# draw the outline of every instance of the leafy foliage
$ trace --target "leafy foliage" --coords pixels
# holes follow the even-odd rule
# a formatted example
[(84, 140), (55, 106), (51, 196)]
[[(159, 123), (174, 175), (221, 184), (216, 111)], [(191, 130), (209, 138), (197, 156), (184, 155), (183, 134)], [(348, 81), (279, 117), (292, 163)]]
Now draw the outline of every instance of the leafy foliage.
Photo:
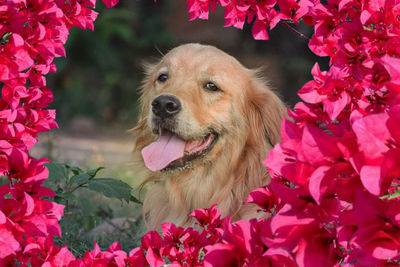
[[(132, 236), (131, 232), (139, 231), (141, 221), (140, 219), (133, 222), (126, 220), (127, 227), (120, 229), (118, 225), (111, 225), (115, 216), (113, 209), (109, 202), (102, 199), (99, 195), (120, 200), (131, 201), (140, 204), (142, 203), (132, 194), (132, 188), (127, 184), (117, 179), (109, 178), (96, 178), (103, 167), (86, 170), (68, 164), (52, 163), (45, 164), (49, 171), (49, 176), (44, 183), (45, 186), (53, 190), (56, 195), (54, 199), (56, 202), (65, 206), (63, 219), (59, 222), (64, 237), (55, 237), (55, 244), (68, 246), (71, 251), (78, 256), (84, 256), (84, 252), (92, 247), (92, 238), (96, 237), (100, 245), (109, 243), (110, 240), (99, 233), (91, 231), (96, 231), (95, 227), (104, 224), (110, 225), (110, 227), (118, 227), (112, 232), (118, 232), (117, 236), (125, 240), (129, 240), (125, 246), (133, 246), (137, 244), (137, 237)], [(95, 194), (89, 194), (91, 190)], [(97, 202), (93, 204), (93, 199)]]
[(51, 184), (56, 184), (57, 188), (55, 189), (56, 195), (56, 199), (62, 199), (66, 201), (74, 200), (74, 196), (73, 194), (77, 189), (84, 188), (100, 193), (107, 197), (127, 201), (125, 202), (133, 201), (140, 204), (142, 203), (137, 198), (132, 195), (132, 187), (124, 182), (120, 180), (112, 178), (95, 178), (99, 171), (105, 168), (101, 167), (84, 171), (78, 167), (67, 165), (69, 164), (61, 164), (52, 162), (45, 164), (49, 171), (49, 175), (44, 184), (46, 186), (52, 187)]

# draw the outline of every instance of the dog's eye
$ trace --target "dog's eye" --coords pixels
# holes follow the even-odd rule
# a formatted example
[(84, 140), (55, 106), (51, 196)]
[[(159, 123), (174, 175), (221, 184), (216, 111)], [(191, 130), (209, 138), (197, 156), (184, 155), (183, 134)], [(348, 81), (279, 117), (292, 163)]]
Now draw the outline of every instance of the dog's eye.
[(207, 90), (215, 92), (218, 91), (222, 91), (221, 89), (216, 86), (213, 82), (209, 82), (205, 84), (204, 87)]
[(168, 74), (162, 73), (164, 74), (160, 74), (157, 79), (157, 81), (161, 82), (165, 82), (168, 78)]

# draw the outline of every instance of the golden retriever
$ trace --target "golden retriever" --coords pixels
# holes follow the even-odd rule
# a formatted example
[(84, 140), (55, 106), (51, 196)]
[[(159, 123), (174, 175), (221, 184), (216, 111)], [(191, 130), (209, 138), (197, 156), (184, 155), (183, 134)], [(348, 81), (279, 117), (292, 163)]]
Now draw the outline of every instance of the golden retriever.
[(142, 164), (148, 171), (145, 183), (154, 182), (145, 195), (143, 209), (145, 220), (149, 229), (159, 229), (162, 222), (172, 222), (181, 226), (193, 225), (193, 218), (186, 216), (195, 209), (207, 208), (216, 202), (223, 216), (231, 214), (233, 220), (246, 219), (256, 216), (257, 206), (250, 204), (242, 205), (251, 191), (269, 182), (269, 176), (263, 162), (268, 152), (280, 139), (280, 125), (285, 112), (284, 104), (268, 87), (255, 71), (245, 68), (235, 58), (212, 46), (196, 44), (185, 44), (173, 49), (156, 64), (147, 66), (147, 75), (141, 91), (141, 113), (137, 126), (132, 130), (136, 134), (134, 153)]

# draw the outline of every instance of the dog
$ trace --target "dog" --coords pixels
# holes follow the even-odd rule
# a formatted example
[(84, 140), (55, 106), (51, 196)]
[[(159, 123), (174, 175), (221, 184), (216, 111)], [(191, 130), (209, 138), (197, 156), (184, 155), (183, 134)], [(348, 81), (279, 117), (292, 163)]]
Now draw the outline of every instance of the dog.
[(233, 57), (212, 46), (197, 44), (184, 44), (171, 50), (158, 63), (146, 65), (146, 77), (141, 88), (141, 111), (137, 125), (133, 130), (135, 137), (134, 154), (142, 167), (147, 169), (146, 179), (143, 184), (154, 182), (148, 189), (144, 198), (143, 214), (148, 229), (159, 229), (162, 222), (171, 222), (185, 227), (194, 225), (194, 218), (186, 216), (196, 209), (207, 208), (216, 203), (223, 217), (231, 214), (233, 220), (248, 219), (257, 215), (257, 207), (253, 204), (242, 205), (251, 191), (269, 183), (270, 179), (266, 168), (263, 164), (267, 154), (280, 139), (280, 129), (282, 120), (285, 114), (285, 106), (280, 99), (259, 76), (257, 71), (247, 69)]

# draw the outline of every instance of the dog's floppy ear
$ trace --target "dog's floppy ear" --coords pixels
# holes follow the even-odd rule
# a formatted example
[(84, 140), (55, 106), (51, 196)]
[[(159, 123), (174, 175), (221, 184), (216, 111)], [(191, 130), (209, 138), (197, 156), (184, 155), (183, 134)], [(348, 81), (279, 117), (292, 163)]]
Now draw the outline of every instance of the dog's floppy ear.
[(280, 132), (282, 120), (286, 113), (285, 105), (275, 93), (269, 89), (265, 81), (256, 77), (256, 74), (253, 73), (253, 80), (251, 81), (250, 90), (248, 90), (248, 99), (249, 103), (248, 116), (250, 130), (252, 137), (256, 140), (262, 140), (261, 138), (265, 139), (269, 145), (273, 146), (281, 140)]

